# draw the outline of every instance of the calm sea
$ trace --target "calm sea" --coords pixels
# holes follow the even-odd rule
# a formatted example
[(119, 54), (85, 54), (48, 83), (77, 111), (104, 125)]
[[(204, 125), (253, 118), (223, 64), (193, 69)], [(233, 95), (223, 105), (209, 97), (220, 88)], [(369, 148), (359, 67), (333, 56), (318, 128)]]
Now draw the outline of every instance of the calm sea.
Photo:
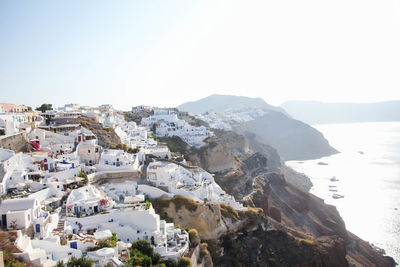
[[(326, 200), (325, 202), (336, 206), (346, 224), (347, 229), (365, 240), (382, 248), (400, 264), (400, 122), (385, 122), (383, 123), (361, 123), (314, 125), (314, 127), (323, 133), (333, 147), (342, 153), (316, 160), (304, 161), (287, 161), (287, 165), (309, 176), (314, 185), (310, 192)], [(334, 193), (345, 197), (337, 199), (333, 198)]]

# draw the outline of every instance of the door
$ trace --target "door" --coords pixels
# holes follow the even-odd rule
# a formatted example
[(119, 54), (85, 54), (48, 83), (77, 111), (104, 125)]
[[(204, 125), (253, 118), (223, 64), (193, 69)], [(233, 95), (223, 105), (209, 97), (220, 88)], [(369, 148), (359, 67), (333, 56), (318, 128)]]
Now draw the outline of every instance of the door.
[(1, 219), (2, 223), (2, 227), (4, 228), (7, 228), (7, 218), (6, 214), (3, 214), (1, 218), (2, 220)]
[(77, 249), (77, 242), (75, 241), (76, 242), (71, 242), (70, 245), (71, 248), (76, 249)]
[(37, 234), (38, 233), (40, 233), (40, 224), (36, 224), (35, 226)]
[(74, 212), (77, 217), (79, 217), (79, 211), (77, 206), (74, 206)]

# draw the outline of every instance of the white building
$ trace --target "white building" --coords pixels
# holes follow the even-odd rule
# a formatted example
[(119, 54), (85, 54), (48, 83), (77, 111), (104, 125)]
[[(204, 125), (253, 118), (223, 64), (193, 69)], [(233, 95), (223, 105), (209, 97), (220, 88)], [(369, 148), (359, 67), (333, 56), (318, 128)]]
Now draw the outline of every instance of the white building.
[(77, 145), (77, 153), (80, 159), (80, 163), (84, 164), (88, 166), (92, 166), (99, 163), (101, 157), (102, 147), (96, 144), (84, 142), (82, 142)]
[(126, 182), (118, 183), (108, 183), (100, 187), (105, 193), (106, 191), (107, 196), (111, 197), (114, 201), (123, 203), (127, 204), (130, 203), (141, 202), (145, 201), (145, 196), (141, 194), (137, 194), (138, 187), (137, 182), (133, 181), (124, 181)]
[(125, 152), (122, 150), (111, 149), (107, 149), (105, 150), (104, 150), (99, 161), (99, 164), (109, 165), (118, 167), (123, 166), (135, 165), (136, 159), (135, 155)]
[(88, 252), (87, 254), (88, 258), (93, 259), (95, 263), (95, 266), (99, 266), (100, 267), (104, 266), (108, 263), (110, 262), (115, 266), (122, 266), (122, 262), (118, 259), (118, 252), (117, 248), (112, 248), (107, 247), (94, 251)]
[(89, 185), (72, 190), (67, 200), (67, 214), (70, 216), (75, 216), (79, 217), (84, 216), (96, 214), (104, 210), (106, 206), (114, 205), (113, 201), (107, 197), (107, 195), (103, 192), (102, 192), (93, 185)]
[(236, 201), (233, 196), (231, 196), (224, 191), (215, 181), (212, 175), (200, 168), (192, 167), (185, 167), (169, 162), (156, 162), (158, 161), (149, 163), (147, 170), (147, 178), (150, 183), (151, 184), (171, 193), (177, 195), (181, 195), (192, 199), (196, 201), (202, 202), (206, 200), (214, 202), (227, 204), (238, 210), (243, 210), (245, 209), (242, 204)]
[(146, 111), (151, 111), (154, 109), (150, 106), (141, 105), (139, 106), (132, 107), (132, 112), (135, 113)]
[(118, 116), (118, 124), (115, 128), (115, 132), (120, 138), (122, 143), (126, 144), (129, 148), (145, 148), (149, 146), (154, 146), (158, 143), (153, 139), (148, 137), (148, 130), (144, 127), (138, 127), (136, 123), (132, 121), (133, 122), (126, 122), (122, 116)]
[(0, 149), (0, 194), (7, 194), (7, 191), (11, 186), (28, 181), (29, 179), (28, 173), (32, 170), (38, 170), (36, 166), (33, 165), (33, 162), (31, 157), (22, 153), (15, 154), (13, 151), (5, 149)]
[(0, 114), (0, 127), (4, 132), (6, 136), (15, 134), (21, 131), (21, 128), (24, 128), (28, 125), (24, 124), (27, 123), (28, 119), (25, 113), (4, 113)]
[(79, 259), (82, 255), (82, 252), (79, 250), (70, 248), (67, 246), (61, 246), (59, 238), (56, 238), (44, 240), (38, 240), (40, 239), (31, 240), (28, 236), (24, 235), (19, 230), (15, 244), (18, 249), (22, 251), (22, 253), (14, 253), (15, 256), (24, 260), (32, 262), (36, 266), (56, 266), (57, 261), (61, 261), (67, 262), (69, 258), (73, 256)]
[(147, 240), (154, 246), (155, 253), (159, 253), (163, 258), (167, 258), (176, 259), (182, 256), (188, 249), (189, 245), (188, 234), (180, 229), (175, 229), (172, 224), (166, 224), (165, 221), (161, 221), (159, 215), (155, 213), (154, 209), (151, 205), (146, 210), (146, 203), (137, 204), (132, 207), (115, 210), (111, 210), (110, 213), (78, 218), (72, 217), (67, 217), (67, 228), (72, 232), (84, 231), (90, 229), (104, 230), (108, 229), (117, 234), (118, 239), (124, 242), (130, 243), (134, 241), (142, 239)]
[(33, 222), (35, 220), (42, 216), (42, 213), (40, 208), (39, 201), (35, 199), (23, 198), (19, 198), (15, 199), (7, 199), (1, 202), (0, 207), (1, 227), (8, 229), (14, 228), (21, 229), (25, 229), (29, 227)]
[(59, 134), (41, 129), (34, 129), (29, 135), (30, 141), (39, 142), (41, 151), (50, 152), (55, 155), (59, 154), (70, 153), (74, 147), (74, 146), (77, 141), (77, 134), (72, 134), (65, 135)]

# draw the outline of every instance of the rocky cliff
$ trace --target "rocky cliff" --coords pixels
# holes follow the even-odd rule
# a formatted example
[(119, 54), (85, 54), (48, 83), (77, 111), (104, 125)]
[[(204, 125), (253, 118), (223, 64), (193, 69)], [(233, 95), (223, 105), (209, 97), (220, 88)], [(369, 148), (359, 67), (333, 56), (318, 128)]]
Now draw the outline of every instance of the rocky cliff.
[[(161, 205), (153, 203), (160, 215), (170, 219), (183, 227), (197, 228), (202, 239), (208, 242), (215, 266), (356, 266), (395, 266), (392, 258), (383, 256), (377, 252), (366, 242), (348, 232), (342, 219), (334, 206), (325, 204), (323, 200), (307, 192), (310, 185), (304, 182), (306, 178), (275, 162), (280, 161), (276, 153), (260, 153), (248, 148), (248, 137), (242, 136), (236, 133), (219, 131), (215, 137), (207, 140), (205, 146), (197, 150), (186, 151), (189, 160), (209, 171), (213, 172), (216, 182), (227, 192), (250, 208), (246, 215), (242, 213), (236, 214), (213, 203), (185, 205), (175, 200), (163, 200)], [(255, 142), (252, 147), (261, 145)], [(296, 181), (301, 188), (296, 186)]]
[(78, 118), (78, 122), (84, 127), (88, 129), (94, 133), (97, 136), (98, 140), (98, 144), (104, 147), (108, 147), (115, 148), (124, 149), (123, 145), (119, 137), (115, 132), (113, 128), (107, 128), (103, 127), (101, 123), (99, 123), (96, 119), (83, 116), (82, 116)]

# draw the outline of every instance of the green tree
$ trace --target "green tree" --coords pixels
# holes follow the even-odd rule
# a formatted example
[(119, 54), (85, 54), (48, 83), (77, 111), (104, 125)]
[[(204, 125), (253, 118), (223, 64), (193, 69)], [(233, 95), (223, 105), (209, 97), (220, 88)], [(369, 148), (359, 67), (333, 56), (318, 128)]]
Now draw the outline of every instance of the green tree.
[(152, 258), (152, 262), (155, 266), (156, 265), (160, 262), (161, 258), (161, 255), (157, 253), (155, 253)]
[(112, 238), (111, 236), (110, 243), (111, 247), (116, 247), (117, 245), (118, 240), (117, 235), (116, 233), (112, 233)]
[(148, 210), (150, 208), (151, 204), (152, 203), (146, 200), (146, 204), (145, 209)]
[(36, 110), (43, 112), (43, 113), (47, 110), (53, 110), (52, 105), (53, 104), (42, 104), (41, 106), (36, 108)]
[(57, 261), (56, 266), (57, 267), (64, 267), (64, 263), (63, 260), (59, 260), (61, 261)]
[(86, 173), (82, 171), (81, 170), (77, 176), (78, 177), (84, 178), (84, 180), (82, 181), (84, 184), (88, 184), (89, 182), (88, 178)]
[(91, 259), (89, 259), (84, 256), (80, 257), (81, 258), (77, 258), (73, 256), (72, 256), (67, 263), (67, 267), (90, 267), (94, 266), (94, 261)]
[(144, 255), (151, 257), (153, 257), (154, 251), (154, 250), (150, 243), (146, 240), (139, 240), (132, 243), (131, 252), (132, 255), (132, 249), (133, 251), (136, 249), (142, 253)]

